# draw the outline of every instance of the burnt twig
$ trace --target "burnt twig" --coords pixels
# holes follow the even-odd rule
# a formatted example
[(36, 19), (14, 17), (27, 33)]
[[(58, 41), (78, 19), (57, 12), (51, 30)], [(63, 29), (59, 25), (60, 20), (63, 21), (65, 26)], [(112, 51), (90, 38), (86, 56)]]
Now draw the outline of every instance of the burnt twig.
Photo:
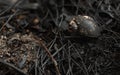
[(5, 60), (0, 59), (0, 63), (1, 63), (10, 67), (15, 70), (21, 75), (28, 75), (26, 74), (21, 70), (13, 65), (4, 61)]
[(39, 45), (43, 47), (46, 52), (51, 59), (54, 64), (54, 65), (56, 69), (57, 75), (61, 75), (59, 70), (57, 62), (52, 55), (49, 50), (45, 45), (46, 44), (44, 44), (42, 39), (37, 37), (37, 36), (34, 35), (33, 37), (34, 39), (32, 40), (35, 40)]
[(19, 10), (17, 10), (14, 14), (9, 17), (7, 21), (6, 21), (0, 29), (1, 32), (2, 30), (7, 23), (14, 17)]

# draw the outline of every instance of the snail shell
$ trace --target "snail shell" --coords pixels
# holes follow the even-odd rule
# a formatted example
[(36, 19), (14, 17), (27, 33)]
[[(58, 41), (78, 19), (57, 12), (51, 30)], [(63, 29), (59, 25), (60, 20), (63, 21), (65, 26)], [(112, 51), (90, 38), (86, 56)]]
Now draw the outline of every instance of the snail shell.
[(100, 31), (101, 29), (100, 28), (91, 17), (87, 16), (83, 16), (79, 15), (74, 17), (73, 17), (71, 21), (69, 23), (69, 28), (80, 33), (82, 35), (84, 35), (90, 37), (98, 37), (100, 35)]

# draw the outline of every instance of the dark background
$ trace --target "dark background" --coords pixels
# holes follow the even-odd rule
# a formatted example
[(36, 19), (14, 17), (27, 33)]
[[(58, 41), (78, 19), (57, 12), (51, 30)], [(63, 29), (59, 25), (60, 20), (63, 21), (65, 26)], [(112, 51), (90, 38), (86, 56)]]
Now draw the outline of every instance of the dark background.
[[(4, 41), (8, 44), (6, 46), (12, 49), (8, 51), (10, 52), (14, 52), (15, 51), (11, 51), (16, 48), (15, 53), (17, 53), (21, 55), (19, 56), (14, 56), (12, 55), (8, 57), (7, 55), (1, 54), (0, 55), (3, 57), (0, 57), (1, 60), (7, 60), (8, 58), (12, 59), (8, 62), (0, 62), (0, 75), (27, 75), (25, 74), (34, 75), (57, 75), (56, 70), (53, 63), (49, 58), (43, 48), (35, 44), (34, 43), (33, 45), (34, 41), (30, 41), (26, 42), (16, 39), (9, 42), (7, 41), (9, 40), (16, 37), (17, 36), (11, 36), (20, 32), (20, 36), (27, 35), (31, 34), (32, 33), (38, 37), (43, 39), (44, 42), (46, 46), (49, 50), (52, 55), (54, 55), (54, 59), (57, 61), (59, 70), (61, 74), (62, 75), (119, 75), (120, 73), (120, 1), (118, 0), (0, 0), (0, 36), (4, 36), (8, 37), (6, 41)], [(101, 29), (101, 33), (99, 37), (90, 37), (82, 35), (78, 33), (73, 33), (66, 30), (68, 26), (64, 22), (64, 18), (61, 22), (61, 14), (62, 15), (66, 14), (68, 15), (64, 17), (76, 16), (79, 15), (84, 15), (91, 16), (95, 21)], [(21, 65), (27, 70), (24, 70), (18, 67), (18, 60), (20, 60), (13, 57), (22, 57), (23, 52), (21, 53), (18, 51), (23, 47), (20, 45), (25, 44), (31, 44), (31, 42), (32, 42), (32, 46), (36, 46), (32, 49), (35, 50), (30, 54), (27, 55), (31, 56), (35, 53), (38, 53), (38, 56), (36, 55), (37, 58), (29, 58), (23, 60), (25, 60), (24, 65)], [(2, 50), (2, 45), (0, 45), (1, 47), (1, 53), (6, 50)], [(27, 52), (32, 51), (28, 49), (23, 53)], [(62, 28), (58, 25), (62, 22)], [(17, 69), (10, 66), (10, 65), (14, 65)], [(7, 63), (11, 64), (9, 65), (5, 63)], [(29, 63), (25, 63), (29, 61)], [(17, 70), (19, 69), (20, 71)]]

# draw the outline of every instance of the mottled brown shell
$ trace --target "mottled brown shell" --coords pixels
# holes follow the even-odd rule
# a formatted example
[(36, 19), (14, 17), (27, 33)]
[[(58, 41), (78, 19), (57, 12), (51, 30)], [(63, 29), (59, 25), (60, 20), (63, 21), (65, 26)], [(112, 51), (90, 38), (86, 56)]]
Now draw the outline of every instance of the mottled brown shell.
[(91, 17), (87, 16), (83, 16), (79, 15), (72, 18), (74, 19), (71, 20), (69, 24), (72, 29), (73, 27), (73, 29), (78, 31), (76, 32), (78, 32), (83, 35), (90, 37), (96, 37), (100, 35), (100, 28)]

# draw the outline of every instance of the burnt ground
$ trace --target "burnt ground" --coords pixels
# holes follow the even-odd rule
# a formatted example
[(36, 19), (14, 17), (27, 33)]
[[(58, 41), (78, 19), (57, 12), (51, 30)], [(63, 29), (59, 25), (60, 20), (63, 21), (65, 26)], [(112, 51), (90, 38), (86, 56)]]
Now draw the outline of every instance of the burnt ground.
[[(120, 1), (118, 0), (59, 0), (5, 0), (0, 0), (0, 75), (119, 75), (120, 73)], [(92, 37), (81, 35), (79, 32), (73, 33), (67, 29), (66, 23), (64, 23), (64, 17), (62, 21), (61, 16), (65, 14), (68, 14), (65, 17), (80, 15), (84, 15), (91, 16), (99, 26), (101, 28), (101, 32), (100, 36), (96, 37)], [(62, 27), (58, 27), (61, 23)]]

